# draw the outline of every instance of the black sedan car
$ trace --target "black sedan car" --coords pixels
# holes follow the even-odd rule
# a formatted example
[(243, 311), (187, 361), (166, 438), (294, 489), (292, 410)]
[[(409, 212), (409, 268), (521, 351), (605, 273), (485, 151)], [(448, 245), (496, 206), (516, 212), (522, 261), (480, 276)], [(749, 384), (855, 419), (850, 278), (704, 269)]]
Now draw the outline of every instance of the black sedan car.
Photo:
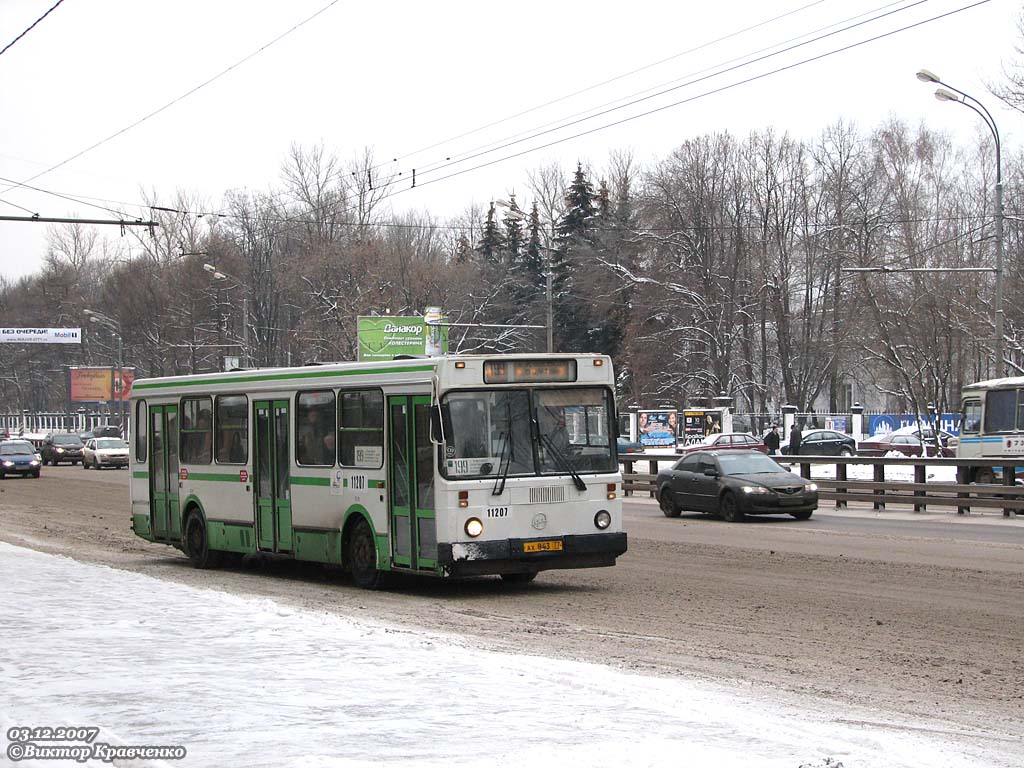
[(783, 469), (770, 457), (755, 451), (707, 451), (688, 454), (670, 468), (661, 470), (656, 479), (657, 495), (663, 513), (668, 517), (678, 517), (683, 510), (716, 514), (728, 522), (742, 522), (747, 515), (788, 514), (799, 520), (809, 520), (818, 503), (818, 490), (816, 484)]
[(857, 443), (853, 437), (833, 430), (824, 429), (803, 430), (800, 447), (794, 455), (788, 440), (781, 445), (780, 452), (784, 455), (829, 456), (851, 456), (857, 453)]

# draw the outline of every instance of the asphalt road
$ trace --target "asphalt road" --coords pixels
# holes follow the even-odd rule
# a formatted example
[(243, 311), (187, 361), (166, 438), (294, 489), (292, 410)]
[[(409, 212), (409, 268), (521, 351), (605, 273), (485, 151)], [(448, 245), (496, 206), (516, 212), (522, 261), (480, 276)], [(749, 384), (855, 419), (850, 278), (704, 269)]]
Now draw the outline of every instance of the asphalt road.
[(341, 570), (277, 558), (251, 557), (231, 570), (196, 571), (178, 550), (141, 541), (130, 532), (126, 470), (84, 471), (79, 467), (44, 468), (42, 478), (0, 480), (0, 540), (194, 586), (268, 598), (299, 607), (388, 622), (414, 632), (442, 632), (479, 647), (594, 661), (638, 672), (709, 679), (758, 695), (826, 700), (855, 717), (882, 717), (895, 728), (933, 728), (980, 744), (996, 743), (1024, 755), (1019, 725), (1024, 718), (1024, 659), (1020, 652), (1024, 613), (1024, 520), (991, 513), (959, 517), (954, 513), (823, 509), (808, 521), (768, 517), (737, 525), (699, 516), (666, 519), (652, 500), (630, 499), (624, 509), (630, 549), (614, 568), (543, 572), (533, 584), (515, 587), (490, 577), (459, 582), (405, 578), (388, 591), (371, 593), (356, 588)]

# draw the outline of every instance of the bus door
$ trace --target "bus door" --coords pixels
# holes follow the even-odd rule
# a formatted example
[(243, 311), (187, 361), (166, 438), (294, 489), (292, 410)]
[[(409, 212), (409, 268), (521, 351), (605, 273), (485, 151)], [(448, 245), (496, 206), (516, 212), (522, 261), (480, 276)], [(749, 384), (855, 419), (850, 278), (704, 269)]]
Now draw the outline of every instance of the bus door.
[(287, 400), (254, 401), (255, 444), (254, 471), (257, 539), (259, 550), (278, 552), (289, 552), (292, 548), (292, 519), (290, 501), (290, 456), (288, 431), (289, 421), (289, 406)]
[(388, 457), (389, 512), (393, 562), (397, 565), (417, 569), (434, 569), (437, 564), (437, 546), (434, 501), (434, 447), (430, 440), (430, 396), (408, 396), (388, 397), (389, 431), (390, 439)]
[(179, 505), (178, 410), (178, 405), (154, 405), (149, 409), (150, 433), (149, 469), (152, 531), (154, 539), (160, 541), (176, 541), (181, 539), (181, 519)]

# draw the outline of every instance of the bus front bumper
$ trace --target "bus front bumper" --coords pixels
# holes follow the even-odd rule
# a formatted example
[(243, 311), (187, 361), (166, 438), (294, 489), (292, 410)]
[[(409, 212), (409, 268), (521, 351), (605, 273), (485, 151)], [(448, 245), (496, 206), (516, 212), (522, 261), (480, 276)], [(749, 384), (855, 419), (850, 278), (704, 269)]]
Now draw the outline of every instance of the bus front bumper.
[(454, 577), (514, 573), (533, 573), (544, 570), (613, 566), (617, 557), (627, 552), (627, 536), (625, 532), (583, 535), (571, 535), (530, 539), (518, 539), (438, 544), (439, 564), (446, 575)]

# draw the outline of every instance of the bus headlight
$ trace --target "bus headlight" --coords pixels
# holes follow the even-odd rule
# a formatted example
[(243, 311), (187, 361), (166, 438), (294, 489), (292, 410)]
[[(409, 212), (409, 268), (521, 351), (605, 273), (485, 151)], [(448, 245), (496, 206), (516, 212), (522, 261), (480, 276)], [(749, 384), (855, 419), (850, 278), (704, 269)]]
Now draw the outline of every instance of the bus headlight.
[(474, 517), (467, 520), (464, 527), (465, 533), (469, 536), (475, 538), (481, 535), (483, 531), (483, 524), (479, 519)]
[(601, 530), (607, 529), (611, 524), (612, 520), (611, 515), (607, 510), (599, 510), (594, 517), (594, 523), (597, 528)]

